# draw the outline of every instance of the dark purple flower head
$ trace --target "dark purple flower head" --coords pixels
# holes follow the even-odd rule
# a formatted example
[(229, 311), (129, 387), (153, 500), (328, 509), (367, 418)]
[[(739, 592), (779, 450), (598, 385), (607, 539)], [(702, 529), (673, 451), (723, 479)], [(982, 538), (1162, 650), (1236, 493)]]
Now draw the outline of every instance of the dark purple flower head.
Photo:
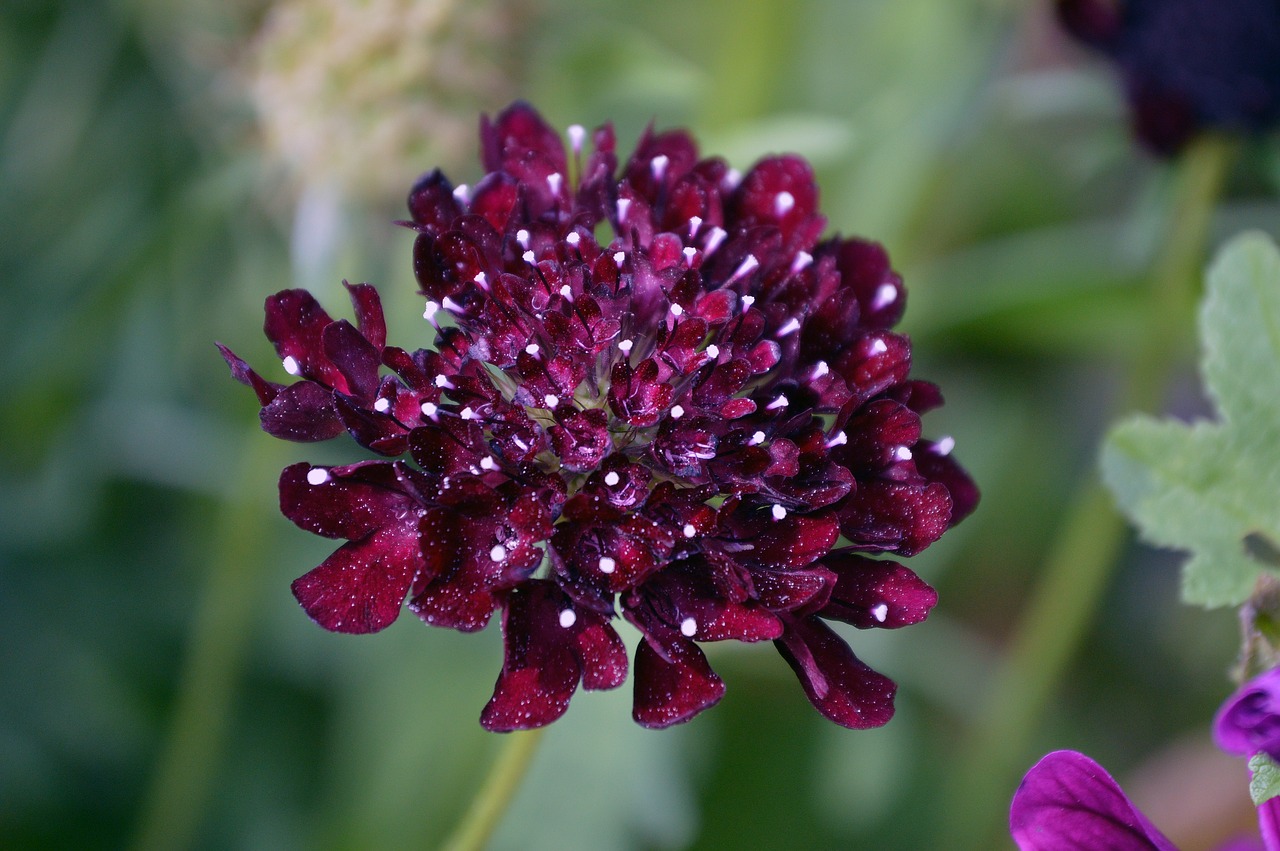
[(1280, 669), (1273, 669), (1249, 681), (1227, 700), (1219, 710), (1214, 722), (1214, 738), (1220, 748), (1235, 755), (1250, 757), (1259, 752), (1264, 752), (1274, 760), (1280, 760)]
[(506, 645), (504, 666), (481, 722), (492, 731), (541, 726), (562, 715), (575, 688), (615, 688), (626, 676), (626, 655), (611, 624), (620, 615), (643, 634), (636, 659), (634, 719), (655, 728), (686, 720), (717, 701), (725, 689), (700, 647), (711, 640), (774, 641), (819, 711), (849, 728), (883, 725), (893, 713), (894, 683), (862, 664), (826, 621), (840, 620), (859, 628), (897, 628), (925, 619), (937, 595), (902, 565), (863, 554), (914, 555), (975, 508), (978, 492), (951, 456), (952, 441), (923, 439), (920, 416), (942, 402), (936, 387), (910, 378), (911, 342), (890, 330), (902, 314), (906, 291), (882, 247), (859, 239), (826, 238), (811, 168), (798, 156), (767, 157), (741, 177), (718, 159), (703, 159), (685, 132), (645, 133), (631, 158), (619, 164), (610, 126), (592, 133), (570, 128), (570, 151), (531, 107), (518, 103), (481, 126), (484, 177), (471, 187), (454, 185), (438, 171), (424, 175), (409, 195), (415, 271), (436, 336), (433, 351), (388, 347), (378, 295), (367, 285), (350, 287), (357, 322), (335, 321), (304, 291), (286, 291), (268, 299), (266, 330), (294, 384), (267, 382), (224, 347), (233, 374), (259, 395), (264, 429), (287, 440), (320, 441), (346, 430), (360, 445), (390, 459), (342, 467), (291, 466), (280, 481), (284, 513), (306, 529), (348, 542), (293, 587), (307, 614), (330, 630), (371, 633), (394, 621), (403, 602), (426, 622), (467, 631), (480, 629), (500, 610)]
[(1076, 37), (1107, 54), (1118, 66), (1131, 107), (1135, 130), (1141, 140), (1159, 154), (1172, 155), (1200, 130), (1212, 128), (1230, 132), (1261, 133), (1280, 123), (1280, 4), (1274, 0), (1056, 0), (1060, 18)]

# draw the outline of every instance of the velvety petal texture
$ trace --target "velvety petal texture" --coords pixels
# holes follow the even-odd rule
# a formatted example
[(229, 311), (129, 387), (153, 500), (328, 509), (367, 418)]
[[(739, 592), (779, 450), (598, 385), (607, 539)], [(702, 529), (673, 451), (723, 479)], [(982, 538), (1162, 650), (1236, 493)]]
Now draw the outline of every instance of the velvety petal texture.
[(1014, 839), (1021, 851), (1084, 851), (1088, 849), (1107, 849), (1111, 851), (1177, 851), (1176, 846), (1157, 830), (1133, 804), (1113, 778), (1092, 759), (1075, 751), (1058, 751), (1045, 755), (1026, 775), (1014, 796), (1010, 814), (1010, 828)]
[(427, 624), (468, 632), (501, 621), (504, 661), (481, 724), (495, 732), (541, 726), (563, 715), (575, 690), (616, 688), (628, 674), (627, 655), (612, 625), (622, 617), (642, 633), (634, 661), (634, 719), (655, 729), (686, 721), (718, 701), (726, 689), (703, 650), (708, 641), (773, 642), (820, 713), (849, 728), (877, 727), (893, 715), (894, 683), (862, 663), (828, 621), (843, 621), (860, 629), (903, 627), (923, 621), (937, 600), (933, 588), (896, 560), (926, 548), (977, 505), (978, 491), (951, 454), (954, 440), (929, 438), (921, 415), (942, 403), (937, 387), (911, 377), (911, 342), (893, 330), (906, 305), (906, 289), (883, 247), (867, 239), (828, 237), (812, 167), (796, 155), (769, 156), (739, 174), (720, 159), (703, 157), (688, 132), (646, 130), (629, 157), (619, 158), (612, 128), (555, 130), (529, 104), (519, 103), (480, 123), (484, 176), (471, 186), (457, 185), (437, 169), (422, 176), (407, 196), (413, 267), (423, 303), (424, 348), (390, 346), (380, 296), (369, 284), (346, 285), (352, 316), (333, 316), (306, 290), (286, 289), (266, 299), (265, 331), (279, 358), (279, 370), (260, 374), (226, 347), (219, 347), (233, 377), (253, 390), (265, 431), (291, 441), (320, 441), (343, 434), (384, 459), (341, 467), (292, 466), (281, 478), (281, 508), (298, 526), (342, 542), (330, 558), (293, 584), (296, 598), (319, 625), (341, 632), (373, 632), (391, 623), (404, 605)]
[(1264, 752), (1274, 760), (1280, 760), (1280, 669), (1272, 669), (1252, 679), (1235, 692), (1221, 707), (1216, 716), (1213, 730), (1216, 743), (1226, 752), (1248, 758), (1259, 752)]

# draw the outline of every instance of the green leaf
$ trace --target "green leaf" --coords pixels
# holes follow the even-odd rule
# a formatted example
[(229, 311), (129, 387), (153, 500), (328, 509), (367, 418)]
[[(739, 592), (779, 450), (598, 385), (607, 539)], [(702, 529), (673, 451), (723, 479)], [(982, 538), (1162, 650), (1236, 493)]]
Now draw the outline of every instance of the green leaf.
[(1202, 370), (1208, 396), (1217, 408), (1219, 419), (1188, 424), (1142, 416), (1130, 418), (1111, 429), (1102, 451), (1102, 475), (1122, 508), (1150, 544), (1191, 551), (1183, 575), (1183, 600), (1209, 607), (1240, 604), (1248, 598), (1260, 573), (1272, 572), (1270, 555), (1280, 549), (1280, 252), (1268, 237), (1252, 232), (1236, 238), (1222, 250), (1210, 270), (1199, 319), (1203, 349)]
[(1255, 806), (1260, 806), (1266, 801), (1272, 798), (1280, 797), (1280, 768), (1265, 752), (1259, 752), (1249, 760), (1248, 767), (1252, 774), (1249, 790)]

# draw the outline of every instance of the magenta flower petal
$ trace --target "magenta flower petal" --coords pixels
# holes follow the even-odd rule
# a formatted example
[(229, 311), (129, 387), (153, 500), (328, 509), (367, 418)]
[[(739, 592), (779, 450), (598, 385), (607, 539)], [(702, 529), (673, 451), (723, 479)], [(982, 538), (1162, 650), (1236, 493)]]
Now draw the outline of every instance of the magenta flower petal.
[(1248, 758), (1259, 752), (1264, 752), (1274, 760), (1280, 760), (1280, 669), (1272, 669), (1247, 682), (1224, 703), (1217, 713), (1213, 727), (1214, 737), (1218, 746), (1229, 753)]
[(1116, 851), (1177, 851), (1176, 847), (1148, 821), (1127, 797), (1113, 778), (1098, 764), (1082, 754), (1072, 751), (1056, 751), (1042, 758), (1026, 775), (1013, 798), (1010, 814), (1010, 826), (1014, 840), (1022, 851), (1077, 851), (1081, 849), (1112, 849)]

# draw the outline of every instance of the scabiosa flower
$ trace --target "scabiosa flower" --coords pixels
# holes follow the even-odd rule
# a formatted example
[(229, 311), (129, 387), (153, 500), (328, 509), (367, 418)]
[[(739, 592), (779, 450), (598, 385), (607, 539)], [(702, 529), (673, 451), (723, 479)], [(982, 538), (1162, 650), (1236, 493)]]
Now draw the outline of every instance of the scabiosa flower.
[(859, 239), (826, 238), (810, 165), (794, 155), (766, 158), (741, 177), (719, 159), (702, 159), (686, 132), (646, 133), (620, 171), (611, 126), (595, 130), (589, 155), (582, 127), (569, 128), (570, 151), (532, 108), (519, 102), (481, 126), (484, 177), (472, 187), (452, 184), (439, 170), (423, 176), (409, 195), (415, 271), (436, 336), (434, 351), (388, 347), (378, 295), (369, 285), (350, 286), (357, 323), (331, 319), (308, 293), (292, 289), (268, 298), (266, 329), (293, 383), (268, 382), (224, 347), (233, 375), (258, 393), (263, 428), (278, 437), (309, 442), (347, 432), (362, 446), (393, 459), (332, 467), (292, 465), (280, 479), (282, 511), (302, 528), (347, 542), (292, 587), (305, 612), (327, 629), (356, 633), (379, 631), (397, 618), (403, 601), (423, 621), (464, 631), (479, 630), (500, 611), (505, 659), (482, 724), (500, 731), (544, 725), (562, 714), (579, 683), (589, 690), (619, 686), (629, 662), (612, 622), (621, 615), (642, 633), (634, 661), (634, 719), (649, 728), (685, 721), (718, 701), (725, 689), (700, 647), (704, 642), (773, 640), (818, 711), (840, 724), (858, 729), (885, 724), (892, 714), (895, 684), (860, 661), (827, 622), (896, 629), (925, 619), (936, 593), (905, 566), (871, 555), (917, 553), (975, 508), (978, 492), (951, 456), (952, 439), (924, 440), (919, 416), (942, 402), (936, 386), (910, 378), (911, 343), (890, 330), (902, 314), (906, 294), (882, 247)]
[(1131, 108), (1135, 133), (1154, 151), (1167, 156), (1176, 153), (1199, 131), (1211, 128), (1231, 132), (1260, 133), (1280, 123), (1280, 4), (1273, 0), (1056, 0), (1060, 18), (1075, 36), (1109, 56), (1117, 64)]

